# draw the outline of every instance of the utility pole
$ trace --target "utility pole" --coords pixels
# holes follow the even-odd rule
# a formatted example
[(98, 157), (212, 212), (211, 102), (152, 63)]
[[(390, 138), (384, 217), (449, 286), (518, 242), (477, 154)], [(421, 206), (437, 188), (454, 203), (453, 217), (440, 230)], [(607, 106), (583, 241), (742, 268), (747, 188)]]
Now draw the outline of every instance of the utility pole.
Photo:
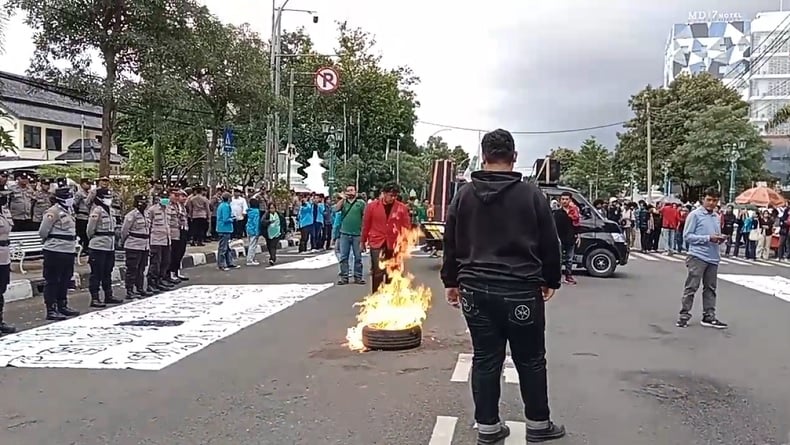
[(396, 184), (400, 185), (400, 137), (396, 142)]
[(160, 179), (162, 176), (162, 156), (161, 149), (158, 142), (157, 125), (156, 114), (154, 111), (153, 116), (152, 148), (154, 164), (153, 167), (153, 175), (155, 179)]
[(646, 128), (647, 150), (647, 160), (646, 164), (647, 174), (647, 202), (652, 204), (652, 151), (651, 128), (651, 114), (649, 98), (646, 98), (646, 102), (647, 124)]
[[(274, 96), (275, 80), (275, 68), (277, 41), (276, 29), (277, 29), (276, 23), (277, 13), (276, 0), (272, 0), (271, 17), (270, 57), (270, 83), (272, 90)], [(271, 159), (273, 148), (273, 133), (272, 118), (271, 113), (272, 109), (271, 106), (267, 118), (266, 141), (265, 146), (265, 158), (263, 164), (263, 180), (265, 184), (271, 179)]]
[[(274, 96), (275, 100), (279, 100), (281, 95), (281, 71), (280, 54), (281, 50), (282, 16), (282, 6), (277, 14), (276, 23), (276, 44), (274, 48), (276, 52), (274, 55), (275, 70), (274, 89)], [(279, 152), (280, 134), (280, 118), (279, 109), (275, 108), (274, 116), (272, 150), (272, 156), (269, 162), (271, 166), (271, 177), (267, 179), (272, 180), (272, 184), (276, 184), (277, 172), (277, 164), (276, 159)]]
[(295, 74), (293, 68), (291, 68), (289, 76), (289, 101), (288, 124), (288, 137), (286, 151), (286, 170), (287, 168), (286, 177), (287, 190), (291, 191), (291, 159), (292, 155), (291, 152), (293, 148), (292, 141), (293, 143), (293, 130), (294, 108), (295, 84)]
[(81, 152), (80, 175), (81, 181), (84, 177), (85, 155), (85, 118), (83, 114), (81, 117), (81, 131), (80, 144)]

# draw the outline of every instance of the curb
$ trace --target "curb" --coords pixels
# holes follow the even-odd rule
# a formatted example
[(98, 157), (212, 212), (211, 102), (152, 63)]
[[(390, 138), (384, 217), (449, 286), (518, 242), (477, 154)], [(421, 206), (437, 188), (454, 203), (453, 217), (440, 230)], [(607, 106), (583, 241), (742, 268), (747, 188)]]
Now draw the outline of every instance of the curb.
[[(30, 280), (26, 279), (14, 280), (10, 282), (4, 296), (6, 303), (27, 299), (42, 295), (45, 281), (42, 277)], [(187, 253), (182, 260), (181, 265), (182, 270), (208, 264), (216, 263), (216, 251), (209, 252)], [(75, 273), (73, 281), (77, 289), (87, 289), (90, 272), (84, 272), (82, 273)], [(117, 266), (113, 268), (112, 277), (113, 285), (122, 282), (126, 270), (124, 266)], [(241, 245), (231, 246), (231, 253), (234, 258), (242, 257), (246, 255), (246, 247)], [(292, 247), (298, 244), (294, 239), (280, 240), (280, 248)], [(256, 254), (263, 252), (262, 246), (258, 245), (256, 249)]]

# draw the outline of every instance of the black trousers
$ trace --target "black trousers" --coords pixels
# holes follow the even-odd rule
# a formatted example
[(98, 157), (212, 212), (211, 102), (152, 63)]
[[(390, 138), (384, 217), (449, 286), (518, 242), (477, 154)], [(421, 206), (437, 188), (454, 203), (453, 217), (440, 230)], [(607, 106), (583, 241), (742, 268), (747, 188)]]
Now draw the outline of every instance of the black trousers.
[(279, 246), (279, 238), (271, 239), (266, 238), (266, 245), (269, 256), (271, 261), (276, 261), (277, 255), (277, 250)]
[(526, 287), (522, 290), (514, 290), (481, 283), (461, 283), (460, 302), (471, 336), (474, 351), (471, 378), (471, 383), (475, 409), (475, 420), (482, 425), (494, 425), (500, 423), (499, 406), (501, 378), (506, 354), (506, 346), (509, 342), (513, 362), (519, 377), (521, 394), (527, 419), (533, 421), (549, 421), (550, 413), (548, 404), (545, 335), (545, 304), (539, 289)]
[(299, 229), (300, 233), (300, 239), (299, 243), (298, 252), (305, 252), (308, 246), (308, 242), (311, 238), (313, 234), (313, 224), (308, 226), (302, 227)]
[(323, 237), (322, 239), (324, 244), (323, 248), (328, 251), (331, 247), (332, 239), (332, 228), (333, 230), (332, 224), (324, 224), (323, 227)]
[(108, 251), (92, 249), (89, 253), (89, 263), (91, 271), (89, 278), (89, 291), (92, 296), (97, 296), (101, 287), (103, 291), (105, 298), (112, 297), (112, 273), (115, 263), (115, 251)]
[(141, 250), (125, 249), (125, 263), (126, 267), (125, 278), (125, 287), (127, 291), (132, 291), (136, 288), (140, 291), (145, 290), (145, 282), (144, 277), (145, 269), (148, 264), (149, 252), (148, 250)]
[(168, 277), (169, 268), (171, 256), (171, 246), (151, 245), (150, 248), (150, 263), (148, 271), (148, 278), (149, 282), (158, 283)]
[(88, 238), (86, 230), (88, 221), (86, 220), (77, 219), (75, 223), (76, 225), (76, 234), (79, 238), (79, 242), (82, 247), (82, 252), (87, 253), (88, 249), (89, 238)]
[(180, 270), (181, 266), (181, 262), (186, 252), (187, 242), (185, 235), (182, 230), (182, 239), (178, 240), (171, 240), (171, 252), (169, 265), (168, 272), (175, 274)]
[(207, 218), (193, 218), (190, 227), (189, 225), (190, 232), (189, 239), (193, 243), (201, 244), (205, 242), (209, 224)]
[(647, 251), (651, 250), (652, 244), (651, 237), (651, 233), (646, 230), (648, 229), (640, 229), (640, 246), (642, 251)]
[(246, 234), (246, 218), (241, 220), (234, 220), (233, 223), (233, 236), (232, 234), (233, 239), (241, 239), (245, 238)]
[(386, 244), (381, 247), (370, 249), (371, 267), (371, 281), (372, 291), (374, 294), (383, 283), (389, 283), (389, 277), (382, 263), (383, 261), (391, 259), (394, 253), (392, 249), (388, 248)]
[(0, 265), (0, 323), (4, 322), (3, 321), (4, 304), (5, 302), (4, 295), (7, 290), (8, 286), (10, 282), (10, 264), (6, 264), (4, 265)]
[(44, 290), (44, 300), (45, 304), (49, 310), (60, 308), (67, 306), (67, 297), (70, 284), (73, 279), (74, 271), (75, 253), (66, 253), (43, 250), (43, 277), (45, 281)]

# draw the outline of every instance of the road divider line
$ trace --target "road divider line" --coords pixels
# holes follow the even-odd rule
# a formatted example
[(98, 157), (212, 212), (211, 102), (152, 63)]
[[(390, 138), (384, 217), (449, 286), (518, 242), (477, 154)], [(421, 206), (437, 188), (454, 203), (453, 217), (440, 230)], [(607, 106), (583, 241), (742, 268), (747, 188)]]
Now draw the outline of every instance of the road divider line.
[(743, 261), (730, 258), (727, 258), (726, 261), (730, 263), (739, 265), (744, 266), (751, 266), (751, 264)]
[(471, 371), (473, 354), (463, 353), (459, 353), (456, 364), (451, 378), (451, 382), (467, 382)]
[(773, 265), (787, 268), (790, 268), (790, 264), (774, 260), (770, 260), (767, 262)]
[(630, 252), (630, 256), (631, 255), (637, 258), (649, 261), (659, 261), (658, 259), (654, 258), (649, 255), (635, 252)]
[(451, 445), (453, 438), (458, 418), (449, 416), (437, 416), (437, 417), (430, 440), (429, 445)]
[(758, 264), (768, 267), (775, 267), (775, 264), (773, 264), (769, 262), (766, 260), (758, 260), (757, 263)]
[(661, 254), (659, 257), (662, 260), (672, 262), (681, 262), (685, 261), (685, 259), (681, 259), (673, 257), (673, 256)]

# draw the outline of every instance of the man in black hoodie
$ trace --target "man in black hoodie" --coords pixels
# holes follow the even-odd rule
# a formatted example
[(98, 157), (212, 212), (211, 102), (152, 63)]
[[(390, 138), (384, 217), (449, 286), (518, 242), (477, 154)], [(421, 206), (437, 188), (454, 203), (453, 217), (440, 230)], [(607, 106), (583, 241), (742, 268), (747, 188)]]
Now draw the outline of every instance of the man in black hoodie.
[(552, 423), (548, 404), (545, 347), (545, 304), (560, 286), (561, 274), (560, 245), (553, 217), (547, 199), (536, 185), (522, 182), (521, 174), (512, 171), (517, 157), (514, 142), (510, 132), (499, 129), (485, 135), (482, 140), (483, 170), (472, 173), (471, 185), (460, 189), (449, 206), (444, 235), (444, 253), (441, 275), (448, 303), (463, 310), (472, 339), (474, 351), (471, 381), (478, 432), (477, 444), (497, 444), (510, 434), (509, 428), (501, 422), (498, 411), (502, 370), (508, 342), (518, 374), (527, 420), (527, 442), (540, 442), (565, 436), (565, 427)]

